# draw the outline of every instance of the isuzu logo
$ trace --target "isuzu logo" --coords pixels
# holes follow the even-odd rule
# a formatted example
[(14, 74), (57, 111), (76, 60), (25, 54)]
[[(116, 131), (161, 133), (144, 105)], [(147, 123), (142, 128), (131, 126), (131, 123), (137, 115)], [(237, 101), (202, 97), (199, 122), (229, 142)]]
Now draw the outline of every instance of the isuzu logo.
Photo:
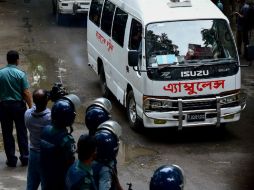
[(209, 70), (200, 70), (198, 71), (182, 71), (181, 73), (181, 77), (184, 77), (182, 78), (187, 77), (193, 77), (208, 76), (209, 74)]

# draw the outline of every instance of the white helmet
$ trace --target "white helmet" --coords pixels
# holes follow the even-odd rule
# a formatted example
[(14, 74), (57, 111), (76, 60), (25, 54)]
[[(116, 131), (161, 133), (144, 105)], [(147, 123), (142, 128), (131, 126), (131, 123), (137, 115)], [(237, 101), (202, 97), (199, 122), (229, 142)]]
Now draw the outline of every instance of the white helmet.
[(88, 111), (88, 108), (95, 105), (101, 107), (107, 111), (109, 113), (110, 113), (112, 109), (112, 105), (110, 101), (111, 100), (106, 99), (108, 98), (101, 97), (100, 98), (96, 98), (92, 103), (87, 109)]
[(117, 122), (112, 120), (109, 120), (104, 122), (98, 126), (97, 131), (102, 130), (107, 130), (111, 132), (116, 135), (119, 140), (120, 137), (122, 132), (122, 128), (121, 127)]

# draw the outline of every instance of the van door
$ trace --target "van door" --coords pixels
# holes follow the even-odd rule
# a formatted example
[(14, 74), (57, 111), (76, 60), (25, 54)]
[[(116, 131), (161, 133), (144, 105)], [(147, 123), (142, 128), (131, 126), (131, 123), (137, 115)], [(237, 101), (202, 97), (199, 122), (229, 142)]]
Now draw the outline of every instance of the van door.
[(110, 0), (105, 0), (102, 12), (101, 21), (101, 28), (102, 44), (104, 45), (103, 49), (102, 49), (104, 53), (103, 56), (103, 64), (106, 80), (107, 85), (110, 90), (114, 93), (115, 93), (115, 86), (112, 84), (114, 84), (113, 77), (112, 66), (113, 68), (115, 64), (114, 62), (115, 50), (116, 48), (113, 43), (112, 45), (111, 34), (113, 21), (116, 5), (109, 1)]
[(112, 33), (112, 38), (114, 47), (113, 49), (112, 66), (111, 71), (112, 69), (113, 85), (113, 92), (119, 101), (123, 104), (124, 102), (124, 98), (126, 86), (126, 80), (125, 76), (126, 70), (126, 66), (128, 61), (127, 58), (128, 50), (127, 52), (125, 48), (124, 50), (124, 44), (126, 44), (124, 41), (125, 37), (126, 25), (128, 18), (128, 14), (124, 11), (118, 7), (117, 6), (115, 13), (113, 22)]
[[(130, 68), (128, 68), (126, 73), (126, 77), (131, 85), (135, 97), (136, 107), (137, 112), (140, 117), (142, 112), (143, 93), (142, 78), (142, 74), (143, 76), (146, 74), (138, 71), (134, 71), (134, 69), (130, 67)], [(129, 38), (128, 49), (131, 50), (136, 50), (140, 53), (139, 58), (139, 68), (142, 68), (142, 48), (143, 50), (142, 43), (142, 26), (141, 22), (140, 22), (134, 18), (132, 18), (131, 23), (130, 31), (129, 34)], [(128, 59), (127, 57), (126, 67), (129, 67), (128, 64)]]

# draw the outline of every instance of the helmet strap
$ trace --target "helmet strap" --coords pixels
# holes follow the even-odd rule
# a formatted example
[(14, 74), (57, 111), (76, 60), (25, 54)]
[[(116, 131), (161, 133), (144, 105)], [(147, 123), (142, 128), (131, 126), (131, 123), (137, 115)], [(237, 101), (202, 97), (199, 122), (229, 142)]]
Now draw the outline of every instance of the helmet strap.
[(67, 133), (71, 134), (73, 132), (73, 128), (71, 124), (70, 127), (69, 125), (70, 131)]

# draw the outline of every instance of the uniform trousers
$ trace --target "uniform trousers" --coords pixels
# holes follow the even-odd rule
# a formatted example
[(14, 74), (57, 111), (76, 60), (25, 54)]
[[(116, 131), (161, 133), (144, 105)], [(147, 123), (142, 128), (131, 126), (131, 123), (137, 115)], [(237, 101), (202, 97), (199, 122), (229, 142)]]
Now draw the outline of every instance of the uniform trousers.
[(23, 165), (27, 165), (29, 152), (28, 147), (28, 140), (27, 129), (24, 122), (24, 114), (26, 110), (26, 104), (22, 101), (3, 101), (1, 102), (0, 103), (0, 116), (2, 132), (4, 145), (4, 149), (6, 154), (7, 159), (7, 163), (12, 165), (16, 165), (17, 161), (17, 158), (15, 154), (15, 140), (13, 134), (14, 122), (15, 124), (16, 132), (17, 136), (17, 140), (20, 154), (20, 160), (22, 164)]

